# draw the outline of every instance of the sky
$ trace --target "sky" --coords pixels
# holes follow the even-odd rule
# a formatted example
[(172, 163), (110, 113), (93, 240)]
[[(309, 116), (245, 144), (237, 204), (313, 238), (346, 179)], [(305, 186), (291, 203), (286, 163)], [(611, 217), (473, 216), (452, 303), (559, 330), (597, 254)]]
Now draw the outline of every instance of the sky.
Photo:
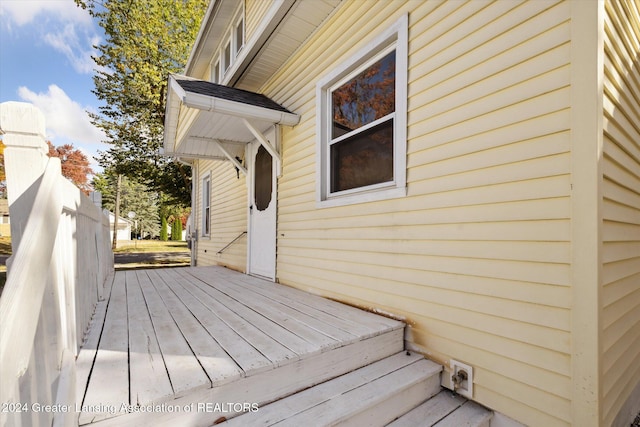
[(94, 170), (99, 173), (100, 169), (94, 158), (99, 150), (104, 151), (108, 146), (102, 142), (105, 138), (101, 130), (92, 125), (86, 111), (97, 111), (101, 103), (91, 92), (94, 87), (92, 78), (96, 67), (91, 57), (94, 52), (93, 46), (104, 41), (102, 30), (86, 11), (76, 6), (73, 0), (0, 0), (0, 102), (15, 101), (31, 103), (42, 111), (45, 117), (47, 137), (55, 146), (70, 143), (87, 155)]

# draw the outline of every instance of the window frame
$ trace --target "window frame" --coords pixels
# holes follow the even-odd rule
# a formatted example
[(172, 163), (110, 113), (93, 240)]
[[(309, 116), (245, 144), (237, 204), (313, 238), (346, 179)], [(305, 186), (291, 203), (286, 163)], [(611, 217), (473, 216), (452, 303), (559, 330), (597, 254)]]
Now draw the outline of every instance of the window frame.
[[(244, 7), (237, 15), (234, 20), (234, 23), (231, 30), (232, 31), (233, 49), (233, 55), (237, 58), (246, 43), (246, 37), (245, 28), (246, 26), (244, 12)], [(239, 44), (238, 37), (238, 29), (242, 25), (241, 32), (242, 44)]]
[(221, 79), (220, 77), (220, 73), (221, 67), (220, 59), (216, 57), (216, 59), (213, 63), (213, 65), (211, 69), (211, 81), (214, 83), (219, 83)]
[[(211, 199), (212, 201), (211, 192), (211, 175), (212, 174), (208, 173), (203, 176), (201, 181), (202, 185), (201, 191), (202, 201), (202, 220), (201, 222), (202, 226), (201, 237), (211, 237)], [(208, 206), (205, 202), (205, 193), (207, 197)], [(207, 208), (208, 210), (208, 216), (207, 213)]]
[[(226, 30), (224, 32), (223, 41), (218, 47), (216, 52), (213, 56), (210, 65), (211, 81), (218, 84), (224, 84), (230, 70), (234, 69), (234, 65), (247, 43), (246, 36), (246, 20), (244, 2), (242, 2)], [(237, 31), (240, 26), (242, 27), (242, 43), (240, 46)], [(228, 61), (225, 55), (225, 51), (229, 46), (229, 56)], [(219, 65), (219, 72), (215, 76), (215, 64)]]
[[(406, 195), (407, 101), (408, 29), (408, 15), (405, 14), (384, 31), (369, 42), (348, 59), (319, 80), (316, 86), (317, 113), (316, 128), (316, 201), (318, 207), (339, 206), (407, 196)], [(396, 63), (395, 110), (393, 119), (393, 155), (393, 180), (351, 189), (334, 192), (331, 191), (331, 145), (339, 141), (332, 141), (331, 135), (332, 123), (332, 91), (351, 79), (374, 63), (395, 49)], [(363, 127), (368, 128), (373, 124), (371, 123)]]

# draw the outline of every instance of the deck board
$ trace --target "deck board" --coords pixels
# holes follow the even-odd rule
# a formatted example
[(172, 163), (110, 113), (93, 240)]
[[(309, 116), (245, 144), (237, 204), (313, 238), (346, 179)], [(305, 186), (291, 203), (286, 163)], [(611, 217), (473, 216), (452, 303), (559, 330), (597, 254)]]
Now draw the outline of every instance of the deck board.
[(141, 288), (137, 284), (138, 280), (135, 271), (129, 271), (125, 274), (127, 285), (127, 298), (129, 333), (129, 348), (130, 370), (130, 392), (132, 404), (145, 404), (172, 396), (173, 391), (150, 316), (148, 311), (137, 308), (146, 306)]
[(170, 279), (161, 277), (157, 271), (149, 270), (148, 274), (169, 310), (171, 316), (175, 322), (194, 355), (206, 373), (212, 384), (217, 384), (236, 379), (242, 376), (243, 372), (233, 360), (201, 323), (184, 304), (173, 291)]
[(147, 304), (169, 376), (175, 394), (179, 396), (187, 391), (210, 386), (210, 380), (206, 374), (171, 314), (179, 308), (166, 304), (156, 287), (151, 279), (152, 275), (147, 273), (152, 270), (141, 270), (136, 274)]
[[(114, 405), (119, 407), (123, 403), (129, 403), (128, 352), (128, 345), (126, 291), (125, 275), (115, 275), (109, 302), (107, 306), (104, 324), (96, 324), (95, 327), (100, 329), (100, 341), (84, 398), (83, 405), (90, 407), (97, 407)], [(80, 423), (103, 418), (108, 415), (98, 411), (84, 411), (80, 417)], [(103, 386), (109, 384), (108, 388)]]
[[(168, 402), (189, 404), (205, 401), (249, 398), (265, 403), (379, 359), (402, 349), (402, 323), (388, 319), (290, 288), (219, 267), (193, 267), (119, 272), (115, 274), (109, 300), (100, 304), (83, 348), (78, 358), (78, 395), (85, 409), (91, 404), (99, 408), (94, 411), (86, 410), (80, 416), (80, 424), (97, 422), (96, 426), (146, 422), (151, 414), (122, 412), (123, 405), (144, 405)], [(154, 421), (175, 420), (180, 414), (154, 414)], [(191, 414), (199, 420), (209, 420), (207, 413)], [(103, 409), (109, 405), (116, 409), (110, 412)]]
[[(228, 270), (226, 271), (215, 271), (215, 275), (231, 283), (242, 284), (245, 289), (260, 293), (269, 298), (274, 299), (288, 305), (293, 304), (306, 313), (315, 313), (318, 317), (331, 318), (331, 322), (337, 326), (341, 325), (351, 332), (361, 337), (366, 336), (373, 336), (397, 325), (397, 321), (353, 307), (330, 300), (295, 288), (284, 286), (269, 282), (258, 288), (252, 285), (252, 277), (244, 275), (239, 276)], [(198, 275), (207, 275), (206, 268), (191, 273)]]
[(168, 269), (166, 276), (174, 281), (170, 286), (183, 303), (193, 314), (225, 350), (230, 357), (236, 362), (245, 373), (255, 372), (272, 366), (270, 360), (268, 359), (246, 340), (247, 326), (242, 318), (233, 313), (217, 301), (211, 299), (206, 293), (194, 286), (190, 286), (183, 278)]

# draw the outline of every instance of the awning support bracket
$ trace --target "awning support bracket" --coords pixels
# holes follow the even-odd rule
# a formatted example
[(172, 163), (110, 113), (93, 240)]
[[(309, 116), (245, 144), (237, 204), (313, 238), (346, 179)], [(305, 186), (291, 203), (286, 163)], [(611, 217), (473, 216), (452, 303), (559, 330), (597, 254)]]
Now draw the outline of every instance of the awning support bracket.
[(276, 160), (277, 168), (277, 175), (281, 177), (282, 169), (282, 162), (281, 157), (277, 150), (271, 144), (261, 132), (246, 119), (244, 117), (242, 120), (244, 124), (247, 128), (264, 148), (268, 151), (271, 156)]
[(225, 148), (224, 143), (216, 139), (212, 140), (218, 147), (220, 149), (227, 159), (231, 161), (234, 166), (246, 176), (248, 172), (247, 171), (247, 170), (234, 156), (230, 154), (228, 150)]

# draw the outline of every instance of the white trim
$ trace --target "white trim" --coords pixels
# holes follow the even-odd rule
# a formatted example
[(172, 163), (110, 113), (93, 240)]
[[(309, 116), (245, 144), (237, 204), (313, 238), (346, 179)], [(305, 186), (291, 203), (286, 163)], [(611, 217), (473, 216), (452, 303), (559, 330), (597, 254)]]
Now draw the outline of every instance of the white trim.
[[(232, 101), (192, 92), (188, 92), (183, 89), (176, 80), (176, 76), (170, 75), (170, 88), (178, 97), (181, 101), (184, 107), (194, 108), (199, 110), (214, 111), (224, 114), (235, 116), (247, 119), (253, 119), (291, 126), (298, 124), (300, 118), (297, 114), (261, 107), (240, 102)], [(185, 79), (191, 79), (187, 77), (178, 76)]]
[(214, 83), (219, 83), (221, 79), (220, 78), (221, 63), (219, 58), (216, 58), (211, 68), (211, 73), (210, 80)]
[[(211, 172), (209, 171), (200, 177), (201, 209), (201, 224), (200, 224), (202, 228), (200, 233), (201, 237), (211, 237), (211, 207), (212, 201), (211, 192)], [(209, 210), (208, 227), (205, 222), (206, 217), (205, 208), (205, 189), (206, 187), (205, 182), (208, 182), (208, 206)], [(208, 228), (208, 233), (206, 232)]]
[[(246, 35), (246, 15), (244, 1), (238, 7), (226, 29), (222, 38), (223, 42), (217, 47), (210, 63), (212, 68), (212, 74), (214, 69), (214, 64), (220, 64), (219, 72), (215, 79), (211, 78), (212, 83), (225, 84), (228, 80), (229, 76), (233, 74), (230, 70), (234, 69), (234, 65), (238, 62), (238, 59), (247, 44)], [(242, 21), (242, 36), (243, 44), (238, 46), (237, 29)], [(225, 56), (226, 47), (229, 46), (230, 51), (228, 62)]]
[[(246, 19), (243, 5), (240, 10), (236, 15), (233, 21), (232, 30), (233, 55), (236, 59), (246, 44)], [(242, 45), (238, 46), (237, 29), (242, 21)]]
[(282, 167), (282, 163), (281, 156), (277, 149), (278, 145), (277, 141), (274, 141), (274, 145), (273, 147), (266, 137), (254, 126), (246, 119), (243, 119), (243, 123), (256, 139), (269, 153), (276, 162), (276, 176), (279, 177), (281, 176)]
[(225, 147), (226, 143), (222, 141), (215, 139), (212, 140), (223, 153), (228, 160), (232, 162), (233, 165), (237, 168), (246, 176), (248, 172), (247, 171), (247, 170)]
[[(316, 89), (316, 196), (317, 207), (337, 206), (406, 196), (407, 109), (408, 39), (408, 15), (405, 14), (387, 29), (365, 45), (349, 59), (331, 71), (317, 82)], [(329, 186), (329, 151), (330, 144), (331, 90), (338, 86), (346, 80), (381, 57), (383, 53), (389, 53), (393, 48), (396, 52), (396, 80), (394, 126), (394, 181), (331, 194)]]

